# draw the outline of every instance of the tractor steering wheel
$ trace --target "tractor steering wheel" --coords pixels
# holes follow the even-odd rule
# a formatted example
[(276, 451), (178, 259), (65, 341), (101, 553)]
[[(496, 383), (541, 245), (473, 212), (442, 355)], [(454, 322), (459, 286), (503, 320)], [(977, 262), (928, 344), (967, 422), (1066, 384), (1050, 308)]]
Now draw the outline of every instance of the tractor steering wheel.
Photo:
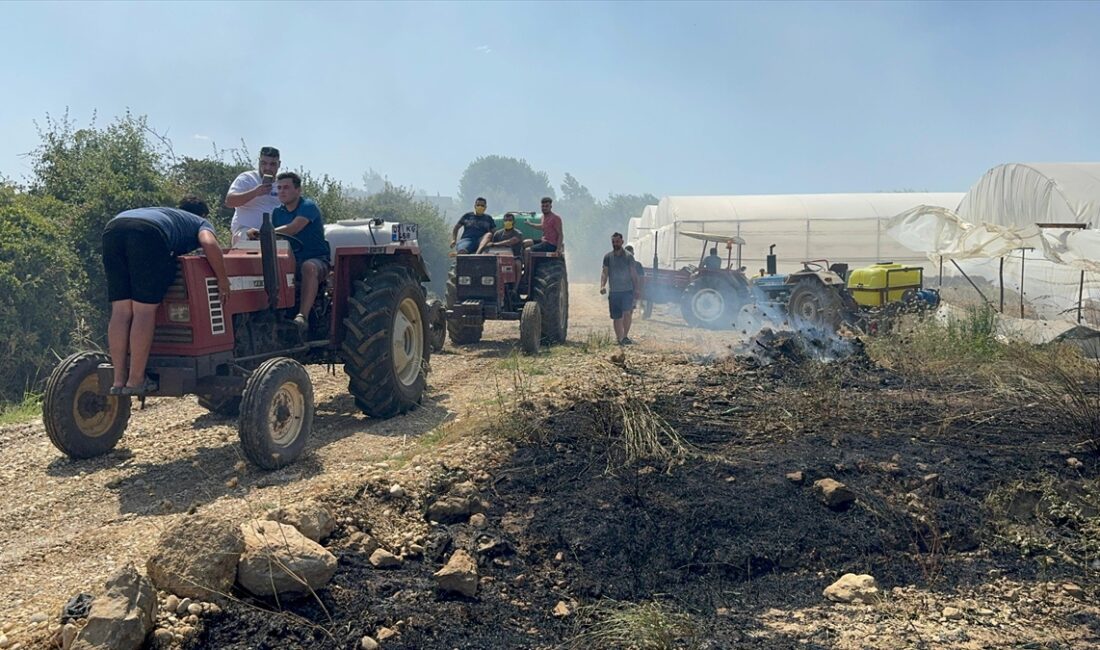
[(808, 271), (814, 271), (823, 272), (827, 270), (825, 266), (818, 262), (803, 262), (804, 269)]
[(301, 240), (294, 236), (282, 233), (275, 233), (276, 237), (285, 239), (289, 241), (291, 245), (291, 249), (296, 252), (301, 251), (304, 246)]

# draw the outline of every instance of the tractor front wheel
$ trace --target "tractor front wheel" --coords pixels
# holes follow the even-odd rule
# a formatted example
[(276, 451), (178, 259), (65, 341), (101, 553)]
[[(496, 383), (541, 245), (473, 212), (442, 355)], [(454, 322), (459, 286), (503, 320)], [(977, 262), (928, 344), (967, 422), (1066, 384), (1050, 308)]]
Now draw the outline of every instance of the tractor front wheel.
[(245, 456), (254, 464), (264, 469), (278, 469), (294, 461), (304, 450), (311, 430), (314, 413), (314, 400), (312, 383), (304, 367), (293, 359), (278, 357), (265, 361), (249, 376), (240, 403), (239, 435)]
[(98, 352), (79, 352), (64, 359), (51, 374), (47, 382), (43, 399), (43, 420), (49, 438), (53, 445), (71, 458), (82, 459), (102, 455), (114, 448), (126, 429), (130, 415), (130, 400), (128, 396), (105, 395), (100, 393), (97, 369), (100, 364), (110, 362), (108, 355)]
[(681, 309), (685, 320), (692, 326), (713, 329), (729, 329), (734, 327), (734, 322), (743, 303), (747, 302), (747, 297), (740, 297), (734, 287), (724, 280), (710, 276), (702, 276), (693, 281), (687, 286), (681, 299)]
[(543, 315), (538, 302), (530, 301), (525, 303), (521, 312), (520, 325), (520, 342), (522, 351), (528, 355), (536, 355), (539, 351), (542, 334)]

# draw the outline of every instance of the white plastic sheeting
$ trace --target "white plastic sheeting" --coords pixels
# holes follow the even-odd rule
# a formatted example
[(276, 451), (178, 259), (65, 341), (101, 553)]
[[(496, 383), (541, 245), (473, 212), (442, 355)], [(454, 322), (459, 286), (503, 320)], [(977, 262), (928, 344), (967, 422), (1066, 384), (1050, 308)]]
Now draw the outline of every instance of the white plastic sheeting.
[(657, 206), (647, 206), (638, 220), (637, 230), (631, 233), (636, 257), (649, 266), (656, 251), (659, 266), (672, 269), (699, 261), (704, 244), (678, 234), (685, 230), (744, 237), (743, 264), (753, 273), (764, 265), (769, 246), (775, 243), (781, 271), (796, 270), (802, 260), (821, 259), (863, 265), (885, 260), (901, 262), (925, 262), (926, 257), (903, 246), (885, 233), (888, 218), (918, 205), (956, 206), (962, 197), (962, 193), (881, 193), (877, 194), (832, 194), (663, 197)]

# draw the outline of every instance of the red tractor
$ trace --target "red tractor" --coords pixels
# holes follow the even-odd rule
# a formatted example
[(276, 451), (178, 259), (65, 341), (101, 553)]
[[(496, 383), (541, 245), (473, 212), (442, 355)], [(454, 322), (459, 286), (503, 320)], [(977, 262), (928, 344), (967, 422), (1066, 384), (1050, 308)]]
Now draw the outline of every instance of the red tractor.
[[(216, 413), (238, 417), (241, 444), (247, 459), (265, 470), (288, 465), (304, 451), (315, 414), (312, 382), (302, 364), (343, 362), (355, 404), (368, 416), (384, 418), (407, 412), (419, 403), (424, 390), (433, 334), (423, 283), (429, 280), (416, 239), (416, 226), (372, 220), (343, 221), (325, 228), (332, 254), (332, 271), (322, 285), (305, 334), (294, 325), (296, 298), (294, 237), (278, 242), (267, 219), (258, 242), (242, 242), (224, 254), (233, 296), (221, 305), (213, 272), (203, 255), (180, 256), (178, 276), (159, 308), (147, 374), (159, 384), (152, 396), (197, 395), (199, 404)], [(113, 371), (109, 357), (101, 352), (79, 352), (63, 360), (47, 380), (42, 415), (51, 442), (71, 458), (89, 458), (112, 450), (126, 430), (131, 410), (130, 396), (108, 395)]]
[(552, 344), (565, 342), (568, 329), (568, 284), (564, 252), (533, 252), (526, 247), (518, 258), (508, 249), (494, 249), (492, 253), (458, 255), (448, 280), (446, 298), (447, 332), (455, 345), (480, 342), (485, 320), (520, 320), (520, 346), (526, 354), (536, 354), (541, 344)]
[[(712, 329), (731, 329), (743, 305), (754, 302), (749, 282), (741, 268), (741, 249), (745, 242), (740, 237), (698, 232), (680, 231), (678, 235), (702, 241), (703, 245), (698, 266), (688, 265), (678, 270), (657, 268), (656, 255), (653, 267), (644, 269), (644, 299), (646, 303), (642, 316), (649, 318), (654, 303), (679, 303), (684, 320), (691, 326)], [(707, 268), (705, 263), (709, 247), (723, 243), (728, 257), (716, 268)], [(733, 251), (736, 247), (736, 259)]]

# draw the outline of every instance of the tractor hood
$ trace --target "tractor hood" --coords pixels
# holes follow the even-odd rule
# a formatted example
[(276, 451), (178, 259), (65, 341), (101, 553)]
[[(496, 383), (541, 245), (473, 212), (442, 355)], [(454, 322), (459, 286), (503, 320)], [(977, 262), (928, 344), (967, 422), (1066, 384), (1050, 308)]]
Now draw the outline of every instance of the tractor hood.
[(325, 227), (325, 237), (334, 253), (341, 247), (384, 246), (401, 243), (407, 247), (418, 247), (416, 225), (384, 221), (380, 219), (359, 219), (355, 220), (343, 220)]

